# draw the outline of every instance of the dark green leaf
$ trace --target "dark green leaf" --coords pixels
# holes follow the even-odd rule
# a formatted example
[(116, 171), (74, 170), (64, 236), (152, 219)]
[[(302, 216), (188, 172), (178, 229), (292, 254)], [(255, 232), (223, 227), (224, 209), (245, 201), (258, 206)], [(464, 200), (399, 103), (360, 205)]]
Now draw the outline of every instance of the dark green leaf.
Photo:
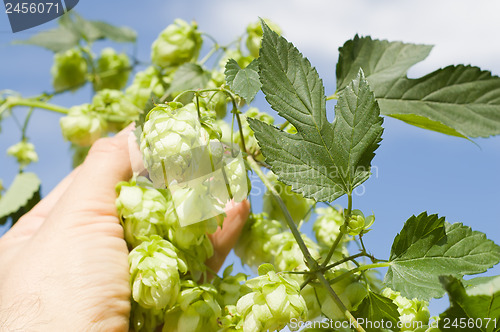
[(225, 73), (226, 81), (232, 90), (237, 94), (244, 98), (247, 103), (251, 102), (260, 89), (261, 83), (259, 79), (258, 68), (258, 60), (256, 59), (251, 62), (248, 66), (242, 69), (234, 59), (230, 59), (227, 63), (225, 67)]
[(29, 211), (40, 199), (40, 181), (36, 174), (27, 172), (29, 173), (21, 173), (16, 176), (13, 182), (5, 194), (0, 198), (0, 224), (4, 224), (10, 216), (12, 218), (13, 224), (25, 213)]
[(459, 65), (437, 70), (423, 77), (416, 79), (407, 79), (406, 72), (411, 66), (424, 59), (431, 50), (431, 46), (374, 40), (369, 37), (361, 38), (357, 37), (347, 42), (340, 50), (339, 62), (337, 66), (337, 86), (339, 91), (343, 89), (359, 68), (363, 69), (379, 103), (382, 114), (388, 115), (419, 127), (458, 137), (485, 137), (500, 134), (500, 78), (492, 75), (487, 71), (482, 71), (476, 67)]
[(463, 284), (456, 278), (449, 276), (443, 276), (439, 279), (448, 293), (450, 301), (450, 306), (445, 312), (440, 315), (439, 328), (448, 331), (482, 331), (487, 332), (496, 331), (500, 331), (500, 276), (486, 279), (484, 278), (476, 278), (481, 279), (473, 282), (474, 286), (464, 288)]
[(347, 41), (339, 50), (339, 60), (336, 67), (337, 89), (339, 91), (346, 87), (356, 76), (361, 67), (374, 91), (378, 91), (382, 89), (382, 85), (405, 76), (408, 69), (417, 63), (425, 59), (430, 53), (432, 46), (428, 45), (409, 44), (400, 42), (390, 42), (386, 40), (374, 40), (370, 37), (360, 37), (356, 35), (353, 40)]
[(409, 79), (405, 77), (394, 82), (393, 87), (384, 94), (375, 92), (381, 108), (382, 113), (390, 116), (402, 114), (414, 114), (422, 116), (452, 128), (465, 136), (472, 137), (486, 137), (500, 134), (500, 78), (487, 71), (482, 71), (476, 67), (459, 65), (461, 66), (450, 66), (436, 71), (419, 79)]
[(316, 71), (295, 47), (263, 24), (264, 33), (259, 61), (262, 89), (271, 107), (292, 124), (297, 130), (297, 134), (290, 134), (254, 119), (247, 119), (260, 145), (263, 154), (280, 180), (305, 196), (320, 201), (332, 201), (346, 193), (350, 194), (354, 188), (368, 178), (371, 160), (380, 140), (382, 130), (378, 107), (366, 81), (362, 73), (344, 90), (336, 107), (336, 116), (333, 124), (328, 122), (326, 115), (326, 99), (322, 82)]
[(405, 224), (400, 234), (396, 236), (391, 250), (390, 265), (385, 278), (386, 284), (394, 290), (400, 291), (402, 295), (408, 298), (415, 298), (426, 300), (436, 297), (441, 297), (444, 293), (438, 278), (442, 275), (451, 275), (459, 277), (465, 275), (482, 273), (500, 261), (500, 247), (495, 244), (482, 233), (471, 229), (459, 223), (451, 224), (445, 222), (443, 218), (438, 218), (436, 214), (428, 216), (427, 213), (422, 213), (418, 217), (412, 216)]
[[(397, 327), (399, 320), (399, 314), (397, 305), (390, 299), (378, 294), (369, 291), (367, 296), (364, 299), (355, 312), (353, 312), (354, 317), (358, 319), (362, 318), (366, 322), (381, 322), (382, 320), (385, 322), (384, 327), (392, 326), (391, 331), (400, 331)], [(372, 326), (361, 323), (367, 332), (384, 331), (380, 328), (375, 328)]]
[(205, 87), (211, 78), (211, 74), (198, 65), (193, 63), (185, 63), (178, 68), (174, 74), (172, 81), (172, 83), (167, 92), (168, 94), (172, 94), (179, 93), (186, 90), (190, 90), (201, 89)]
[(59, 26), (59, 27), (41, 32), (33, 36), (26, 40), (19, 40), (12, 42), (15, 44), (19, 44), (34, 45), (42, 47), (50, 50), (54, 52), (62, 52), (79, 45), (79, 35), (75, 33), (75, 31), (63, 26)]

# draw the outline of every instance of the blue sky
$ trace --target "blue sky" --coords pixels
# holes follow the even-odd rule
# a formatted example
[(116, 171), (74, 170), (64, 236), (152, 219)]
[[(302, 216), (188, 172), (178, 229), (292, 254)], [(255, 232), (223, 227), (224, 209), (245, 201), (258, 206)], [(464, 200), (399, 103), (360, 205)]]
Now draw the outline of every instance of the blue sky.
[[(500, 76), (500, 44), (498, 37), (500, 22), (496, 16), (500, 10), (499, 2), (478, 0), (473, 3), (469, 1), (373, 1), (369, 0), (339, 1), (300, 0), (250, 1), (237, 0), (213, 1), (110, 1), (81, 0), (75, 9), (87, 19), (104, 20), (116, 25), (128, 25), (138, 32), (137, 54), (140, 60), (149, 61), (150, 45), (164, 27), (178, 17), (197, 21), (200, 29), (212, 35), (223, 44), (229, 42), (242, 33), (247, 23), (261, 17), (270, 18), (281, 26), (285, 36), (303, 52), (317, 69), (325, 84), (327, 96), (335, 91), (335, 66), (338, 55), (338, 47), (356, 34), (369, 35), (375, 38), (436, 45), (428, 59), (411, 69), (410, 76), (417, 77), (449, 64), (473, 64)], [(386, 118), (384, 124), (385, 130), (382, 143), (373, 162), (378, 174), (363, 184), (364, 193), (355, 197), (354, 207), (376, 215), (375, 229), (366, 236), (366, 245), (378, 257), (387, 258), (393, 238), (411, 215), (426, 211), (447, 217), (448, 222), (461, 222), (485, 233), (500, 245), (500, 234), (498, 206), (500, 202), (500, 137), (474, 140), (477, 144), (412, 127), (396, 120)], [(52, 63), (52, 53), (35, 47), (9, 45), (12, 40), (29, 38), (33, 33), (54, 26), (54, 22), (23, 32), (11, 34), (6, 14), (0, 13), (0, 90), (11, 89), (28, 96), (51, 90), (50, 67)], [(28, 131), (30, 139), (35, 143), (41, 161), (27, 168), (42, 177), (42, 194), (47, 194), (70, 170), (69, 144), (62, 139), (58, 122), (59, 115), (36, 109)], [(19, 140), (20, 132), (11, 117), (1, 124), (0, 143), (0, 177), (8, 187), (17, 171), (14, 161), (5, 154), (7, 148)], [(52, 101), (67, 107), (90, 101), (92, 91), (87, 87), (76, 93), (65, 93)], [(128, 44), (111, 44), (116, 48), (130, 54), (132, 50)], [(256, 104), (263, 110), (273, 112), (260, 97)], [(435, 313), (444, 308), (444, 300), (432, 306)], [(21, 120), (26, 111), (16, 108), (15, 113)], [(496, 267), (487, 274), (500, 274), (500, 268)], [(105, 45), (97, 42), (96, 51)], [(333, 104), (328, 104), (329, 112), (333, 112)]]

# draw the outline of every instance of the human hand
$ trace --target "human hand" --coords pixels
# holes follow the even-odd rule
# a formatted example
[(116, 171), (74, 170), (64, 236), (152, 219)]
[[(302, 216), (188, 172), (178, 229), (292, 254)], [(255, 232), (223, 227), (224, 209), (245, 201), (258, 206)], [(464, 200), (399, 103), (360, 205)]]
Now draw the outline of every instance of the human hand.
[[(85, 162), (64, 179), (53, 191), (15, 224), (0, 240), (0, 330), (15, 331), (128, 331), (130, 306), (129, 268), (127, 260), (128, 252), (115, 206), (115, 185), (120, 181), (129, 179), (132, 175), (132, 162), (139, 162), (138, 151), (128, 150), (131, 137), (129, 128), (112, 138), (100, 139), (93, 145)], [(228, 253), (235, 244), (249, 212), (248, 201), (237, 204), (229, 204), (226, 211), (227, 215), (223, 229), (211, 236), (215, 254), (207, 263), (212, 269), (219, 269)]]

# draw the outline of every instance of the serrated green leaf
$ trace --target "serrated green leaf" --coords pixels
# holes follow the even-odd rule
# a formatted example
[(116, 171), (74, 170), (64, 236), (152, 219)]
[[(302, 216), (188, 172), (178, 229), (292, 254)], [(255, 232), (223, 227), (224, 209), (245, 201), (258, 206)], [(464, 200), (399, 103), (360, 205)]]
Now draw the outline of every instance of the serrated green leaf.
[(5, 194), (0, 198), (0, 224), (4, 224), (10, 216), (12, 218), (13, 224), (25, 213), (29, 211), (39, 200), (40, 197), (39, 192), (41, 183), (36, 174), (27, 172), (29, 173), (21, 173), (16, 176), (13, 182)]
[[(397, 305), (393, 303), (393, 301), (381, 295), (369, 291), (367, 296), (363, 300), (354, 313), (353, 311), (353, 316), (358, 319), (361, 318), (366, 322), (381, 322), (382, 320), (387, 323), (383, 326), (389, 326), (389, 321), (392, 327), (391, 331), (397, 331), (401, 330), (397, 326), (399, 319), (399, 314)], [(375, 328), (371, 325), (361, 323), (367, 332), (384, 331), (380, 328)]]
[(262, 90), (271, 106), (275, 110), (297, 129), (297, 134), (290, 134), (254, 119), (247, 120), (255, 134), (266, 160), (282, 182), (291, 186), (293, 190), (317, 201), (332, 201), (346, 193), (350, 194), (354, 188), (368, 178), (371, 160), (381, 138), (382, 128), (377, 104), (362, 73), (343, 91), (336, 106), (336, 114), (334, 123), (329, 123), (326, 116), (326, 99), (322, 82), (316, 71), (305, 57), (291, 44), (263, 24), (264, 33), (259, 61)]
[[(459, 65), (437, 70), (423, 77), (416, 79), (407, 78), (406, 73), (409, 68), (426, 57), (431, 49), (431, 46), (374, 40), (369, 37), (361, 38), (357, 37), (347, 42), (340, 50), (339, 62), (337, 66), (337, 82), (338, 90), (342, 90), (358, 68), (362, 67), (380, 105), (381, 113), (404, 121), (410, 124), (449, 135), (461, 137), (485, 137), (500, 134), (500, 78), (492, 75), (487, 71), (483, 71), (476, 67)], [(430, 121), (423, 121), (414, 117), (425, 117)]]
[(463, 284), (456, 278), (449, 276), (443, 276), (439, 279), (448, 293), (450, 302), (450, 306), (445, 312), (440, 315), (439, 328), (448, 331), (482, 331), (487, 332), (500, 331), (500, 276), (487, 280), (483, 278), (479, 281), (474, 282), (476, 285), (472, 287), (464, 288)]
[(258, 66), (258, 60), (254, 59), (248, 66), (242, 69), (234, 59), (230, 59), (225, 66), (225, 73), (226, 81), (231, 89), (237, 94), (243, 98), (244, 98), (247, 103), (250, 103), (261, 88), (261, 83), (259, 79)]
[(211, 79), (211, 74), (203, 69), (201, 66), (193, 63), (185, 63), (178, 68), (174, 74), (171, 85), (167, 91), (168, 94), (173, 94), (181, 92), (187, 90), (192, 90), (204, 88)]
[(385, 283), (394, 290), (400, 291), (402, 295), (408, 298), (417, 298), (421, 300), (428, 300), (434, 297), (440, 297), (445, 294), (438, 279), (440, 275), (452, 275), (458, 277), (473, 274), (482, 273), (500, 261), (500, 247), (486, 238), (485, 234), (475, 231), (459, 223), (451, 224), (445, 222), (443, 218), (438, 218), (436, 214), (428, 216), (425, 212), (416, 217), (413, 216), (406, 222), (401, 232), (396, 237), (391, 250), (390, 265), (385, 277)]
[(32, 45), (39, 46), (45, 48), (54, 52), (62, 52), (74, 47), (78, 46), (80, 37), (72, 30), (68, 28), (63, 26), (59, 26), (59, 27), (41, 32), (33, 36), (26, 40), (17, 40), (12, 43), (17, 44)]

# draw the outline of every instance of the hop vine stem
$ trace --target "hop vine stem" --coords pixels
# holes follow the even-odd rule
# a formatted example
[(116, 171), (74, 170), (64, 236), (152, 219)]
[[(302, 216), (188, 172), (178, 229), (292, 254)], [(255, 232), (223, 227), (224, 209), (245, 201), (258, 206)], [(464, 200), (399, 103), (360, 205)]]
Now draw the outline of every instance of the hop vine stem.
[(311, 255), (296, 226), (286, 206), (274, 187), (262, 171), (258, 164), (252, 156), (247, 156), (247, 161), (253, 170), (259, 177), (277, 202), (284, 215), (289, 228), (304, 256), (307, 266), (327, 291), (329, 295), (334, 301), (350, 322), (358, 332), (363, 332), (365, 331), (348, 309), (346, 307), (330, 285), (330, 284), (324, 275), (315, 259)]

